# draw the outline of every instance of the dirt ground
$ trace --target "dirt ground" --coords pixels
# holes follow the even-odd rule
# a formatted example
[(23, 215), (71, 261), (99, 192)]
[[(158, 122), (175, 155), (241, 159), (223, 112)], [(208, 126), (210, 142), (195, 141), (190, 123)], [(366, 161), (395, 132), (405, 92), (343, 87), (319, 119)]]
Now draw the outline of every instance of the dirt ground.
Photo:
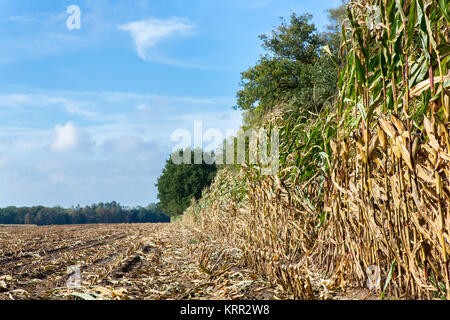
[(245, 267), (241, 261), (241, 253), (239, 249), (225, 246), (210, 239), (206, 240), (200, 232), (183, 228), (176, 224), (123, 224), (105, 225), (92, 225), (46, 226), (1, 226), (0, 231), (0, 299), (164, 299), (283, 299), (288, 298), (280, 287), (275, 286)]

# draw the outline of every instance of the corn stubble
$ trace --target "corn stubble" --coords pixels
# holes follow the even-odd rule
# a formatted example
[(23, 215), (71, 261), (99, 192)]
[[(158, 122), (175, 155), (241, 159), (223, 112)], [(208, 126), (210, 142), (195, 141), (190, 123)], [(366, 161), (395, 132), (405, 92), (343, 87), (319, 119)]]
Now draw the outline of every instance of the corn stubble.
[(300, 109), (300, 116), (294, 120), (285, 106), (269, 116), (265, 122), (268, 129), (280, 128), (280, 170), (276, 176), (262, 176), (260, 167), (253, 165), (239, 169), (227, 168), (221, 170), (210, 188), (204, 192), (203, 198), (189, 208), (184, 217), (185, 222), (197, 225), (215, 235), (220, 235), (242, 248), (247, 263), (299, 299), (327, 298), (327, 292), (354, 286), (365, 286), (371, 266), (379, 267), (382, 285), (377, 292), (382, 297), (416, 299), (450, 299), (450, 189), (449, 90), (450, 76), (448, 62), (450, 58), (448, 5), (446, 1), (368, 0), (349, 2), (346, 19), (342, 25), (341, 64), (339, 79), (339, 96), (335, 105), (311, 116), (309, 111)]
[[(208, 238), (201, 232), (187, 228), (177, 223), (169, 224), (111, 224), (52, 226), (10, 226), (0, 227), (0, 300), (21, 300), (25, 299), (50, 300), (129, 300), (216, 299), (262, 299), (285, 298), (283, 290), (272, 285), (248, 268), (243, 266), (241, 250)], [(78, 266), (78, 282), (75, 271)]]

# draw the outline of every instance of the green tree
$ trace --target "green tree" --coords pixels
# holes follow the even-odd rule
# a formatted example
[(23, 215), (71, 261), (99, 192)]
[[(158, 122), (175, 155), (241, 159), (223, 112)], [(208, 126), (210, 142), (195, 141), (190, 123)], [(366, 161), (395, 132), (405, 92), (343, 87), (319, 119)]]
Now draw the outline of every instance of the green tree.
[(198, 199), (202, 196), (202, 191), (205, 187), (210, 185), (216, 173), (217, 169), (216, 164), (207, 164), (203, 159), (201, 164), (194, 164), (194, 151), (188, 149), (182, 152), (191, 152), (191, 164), (175, 164), (172, 160), (171, 156), (167, 161), (161, 175), (158, 179), (156, 186), (158, 190), (159, 208), (167, 214), (175, 216), (182, 214), (189, 205), (192, 198)]
[(261, 35), (262, 46), (268, 52), (258, 60), (257, 64), (241, 74), (241, 88), (237, 94), (237, 108), (244, 111), (244, 121), (246, 126), (258, 124), (266, 114), (279, 104), (288, 103), (294, 115), (305, 111), (318, 114), (325, 104), (331, 101), (336, 93), (337, 73), (338, 69), (336, 65), (339, 47), (340, 32), (338, 26), (342, 21), (342, 15), (345, 8), (343, 4), (340, 8), (328, 10), (331, 24), (327, 32), (319, 33), (311, 22), (311, 15), (306, 14), (299, 16), (295, 14), (291, 15), (289, 24), (284, 21), (269, 35)]

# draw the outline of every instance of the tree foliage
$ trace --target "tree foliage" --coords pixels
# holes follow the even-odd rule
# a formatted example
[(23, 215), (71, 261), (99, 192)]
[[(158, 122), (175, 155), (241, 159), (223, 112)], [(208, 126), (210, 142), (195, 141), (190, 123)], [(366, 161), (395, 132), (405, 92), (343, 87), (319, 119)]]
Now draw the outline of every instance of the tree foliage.
[[(292, 14), (288, 25), (283, 19), (280, 26), (273, 30), (271, 35), (261, 35), (262, 46), (268, 52), (258, 60), (257, 64), (241, 74), (241, 89), (237, 94), (237, 108), (245, 112), (245, 125), (251, 125), (259, 123), (265, 114), (269, 113), (278, 105), (289, 102), (297, 107), (292, 110), (307, 110), (317, 114), (330, 99), (336, 95), (337, 67), (333, 61), (337, 62), (339, 37), (335, 27), (330, 27), (328, 32), (319, 33), (311, 22), (311, 15), (300, 15)], [(328, 11), (333, 23), (338, 23), (341, 10)], [(323, 49), (326, 45), (330, 49), (329, 53)]]
[(182, 214), (189, 205), (192, 198), (198, 199), (201, 197), (203, 188), (210, 185), (216, 173), (217, 169), (216, 164), (207, 164), (203, 159), (200, 164), (194, 164), (194, 151), (188, 149), (183, 152), (191, 152), (191, 164), (176, 164), (172, 161), (172, 157), (166, 161), (166, 165), (157, 181), (158, 195), (159, 202), (158, 206), (167, 213), (174, 216)]

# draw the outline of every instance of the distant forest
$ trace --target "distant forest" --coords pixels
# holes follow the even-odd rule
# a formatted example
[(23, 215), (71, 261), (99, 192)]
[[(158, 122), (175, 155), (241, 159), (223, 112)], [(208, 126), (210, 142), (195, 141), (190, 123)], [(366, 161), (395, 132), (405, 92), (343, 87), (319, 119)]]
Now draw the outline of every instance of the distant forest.
[(162, 212), (155, 204), (151, 204), (146, 207), (136, 207), (132, 208), (124, 207), (114, 201), (110, 203), (101, 203), (83, 207), (78, 206), (66, 209), (61, 207), (46, 207), (42, 206), (26, 207), (14, 207), (12, 206), (0, 209), (0, 224), (24, 224), (47, 225), (79, 224), (100, 223), (134, 223), (157, 222), (170, 222), (170, 217)]

